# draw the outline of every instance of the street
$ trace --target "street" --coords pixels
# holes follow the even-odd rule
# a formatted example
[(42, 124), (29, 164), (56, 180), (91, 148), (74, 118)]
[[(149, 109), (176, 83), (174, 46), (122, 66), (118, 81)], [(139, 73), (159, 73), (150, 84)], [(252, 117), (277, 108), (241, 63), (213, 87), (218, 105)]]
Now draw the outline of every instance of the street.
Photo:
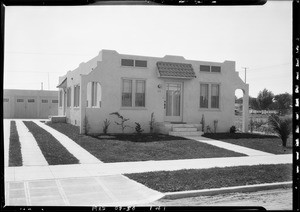
[(153, 202), (148, 205), (157, 206), (261, 206), (269, 210), (292, 210), (292, 201), (293, 199), (291, 187), (286, 189), (279, 189), (260, 191), (248, 193), (232, 193), (220, 195), (212, 196), (203, 196), (187, 198), (172, 200), (166, 200), (166, 199)]

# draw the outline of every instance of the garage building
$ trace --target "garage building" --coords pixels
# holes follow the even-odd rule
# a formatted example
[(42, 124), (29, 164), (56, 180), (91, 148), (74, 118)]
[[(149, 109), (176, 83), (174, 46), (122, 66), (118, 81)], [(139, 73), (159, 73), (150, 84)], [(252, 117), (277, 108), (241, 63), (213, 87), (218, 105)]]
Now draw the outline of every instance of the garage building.
[(58, 114), (58, 91), (40, 90), (26, 90), (8, 89), (4, 89), (3, 100), (3, 118), (26, 118), (30, 119), (33, 118), (37, 118), (42, 119), (47, 118), (50, 116), (54, 116)]

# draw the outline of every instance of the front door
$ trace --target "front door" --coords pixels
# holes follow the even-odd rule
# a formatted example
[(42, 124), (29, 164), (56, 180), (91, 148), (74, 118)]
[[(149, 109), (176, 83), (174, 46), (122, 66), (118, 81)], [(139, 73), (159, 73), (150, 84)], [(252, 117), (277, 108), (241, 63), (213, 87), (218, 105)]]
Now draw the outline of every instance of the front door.
[(182, 90), (183, 84), (179, 82), (166, 82), (166, 94), (165, 113), (165, 121), (172, 122), (181, 122), (182, 120)]

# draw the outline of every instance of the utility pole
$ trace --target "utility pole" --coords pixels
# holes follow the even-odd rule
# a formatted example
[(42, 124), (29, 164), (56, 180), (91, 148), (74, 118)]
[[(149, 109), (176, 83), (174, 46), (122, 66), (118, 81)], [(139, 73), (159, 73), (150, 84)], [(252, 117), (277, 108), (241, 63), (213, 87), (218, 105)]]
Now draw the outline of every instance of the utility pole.
[(245, 84), (246, 82), (246, 75), (247, 67), (241, 67), (244, 68), (245, 72)]

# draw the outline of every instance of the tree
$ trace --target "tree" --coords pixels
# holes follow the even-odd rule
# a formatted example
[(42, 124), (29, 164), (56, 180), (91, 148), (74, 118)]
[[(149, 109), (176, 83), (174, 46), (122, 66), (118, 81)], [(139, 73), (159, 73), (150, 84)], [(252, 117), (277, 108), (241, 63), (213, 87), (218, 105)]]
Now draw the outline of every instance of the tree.
[(271, 115), (270, 117), (269, 115), (268, 122), (269, 124), (275, 133), (280, 137), (282, 141), (282, 144), (285, 148), (287, 144), (287, 140), (292, 131), (292, 122), (291, 118), (280, 118), (276, 115)]
[(285, 115), (288, 111), (290, 108), (292, 104), (292, 95), (288, 94), (290, 93), (284, 92), (286, 93), (275, 95), (275, 97), (274, 97), (276, 104), (277, 102), (277, 105), (279, 112), (281, 115)]
[(269, 91), (265, 88), (264, 90), (259, 92), (257, 99), (259, 107), (262, 110), (268, 110), (270, 105), (271, 105), (273, 101), (274, 95), (271, 91)]
[(258, 98), (252, 97), (249, 96), (249, 106), (251, 109), (258, 110), (260, 109), (259, 106), (257, 99)]

